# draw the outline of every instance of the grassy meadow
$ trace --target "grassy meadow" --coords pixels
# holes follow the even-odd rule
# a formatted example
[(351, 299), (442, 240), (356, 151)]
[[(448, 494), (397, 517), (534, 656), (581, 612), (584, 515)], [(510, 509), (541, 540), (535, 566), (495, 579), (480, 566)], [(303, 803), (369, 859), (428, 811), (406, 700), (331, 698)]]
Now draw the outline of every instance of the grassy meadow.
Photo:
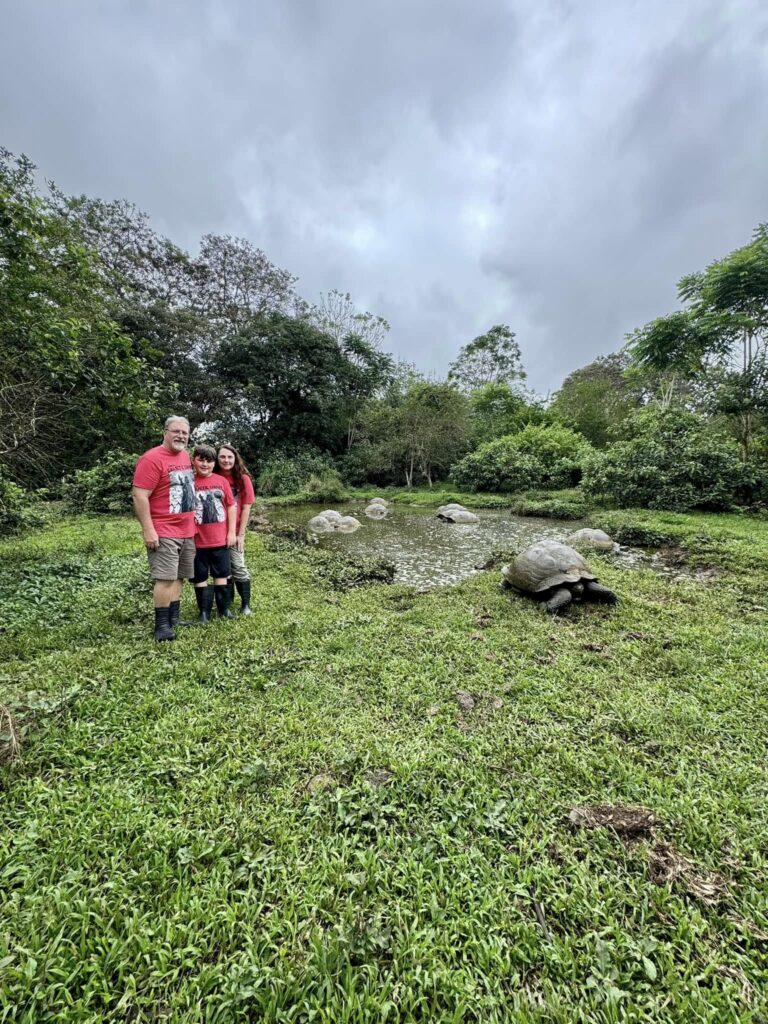
[[(249, 619), (181, 631), (175, 644), (152, 644), (150, 587), (137, 524), (128, 519), (69, 518), (1, 546), (0, 703), (12, 710), (24, 744), (21, 757), (0, 766), (0, 1021), (7, 1022), (396, 1022), (768, 1022), (768, 630), (768, 520), (736, 516), (605, 513), (600, 522), (629, 539), (664, 542), (686, 571), (662, 577), (650, 568), (622, 569), (597, 555), (589, 558), (621, 598), (617, 608), (587, 605), (551, 619), (535, 603), (500, 592), (498, 571), (481, 572), (455, 588), (423, 593), (383, 583), (344, 589), (345, 573), (322, 551), (255, 534), (247, 539), (256, 613)], [(195, 616), (191, 588), (185, 587), (182, 615)]]

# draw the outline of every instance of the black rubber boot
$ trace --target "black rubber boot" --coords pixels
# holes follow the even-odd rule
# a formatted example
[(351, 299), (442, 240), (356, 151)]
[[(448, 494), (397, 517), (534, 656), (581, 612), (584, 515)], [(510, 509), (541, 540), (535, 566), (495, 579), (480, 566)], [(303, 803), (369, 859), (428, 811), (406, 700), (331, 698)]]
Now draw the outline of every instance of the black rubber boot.
[(161, 608), (157, 607), (155, 610), (155, 617), (154, 640), (158, 642), (168, 641), (172, 641), (176, 638), (175, 633), (170, 624), (169, 619), (170, 610), (169, 607)]
[(206, 624), (210, 621), (211, 617), (214, 595), (214, 589), (210, 585), (205, 587), (199, 587), (195, 588), (195, 592), (199, 610), (199, 617), (198, 622), (201, 624)]
[(252, 614), (250, 606), (251, 588), (251, 580), (236, 580), (235, 585), (240, 596), (241, 600), (241, 615), (248, 616)]
[(228, 584), (220, 584), (213, 587), (215, 597), (217, 612), (219, 618), (232, 619), (235, 617), (230, 609), (229, 589)]
[(169, 618), (170, 624), (172, 628), (188, 628), (194, 624), (190, 622), (180, 620), (180, 610), (181, 600), (171, 602), (169, 608), (170, 614)]

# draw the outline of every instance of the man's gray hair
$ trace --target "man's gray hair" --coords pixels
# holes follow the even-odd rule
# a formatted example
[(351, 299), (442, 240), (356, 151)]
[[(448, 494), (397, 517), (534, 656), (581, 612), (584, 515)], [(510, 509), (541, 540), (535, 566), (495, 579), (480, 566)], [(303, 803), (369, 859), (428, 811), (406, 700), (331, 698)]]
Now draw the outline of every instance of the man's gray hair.
[(186, 423), (189, 430), (191, 425), (186, 417), (172, 415), (167, 417), (164, 423), (164, 431), (167, 431), (170, 427), (171, 423), (177, 421), (182, 421)]

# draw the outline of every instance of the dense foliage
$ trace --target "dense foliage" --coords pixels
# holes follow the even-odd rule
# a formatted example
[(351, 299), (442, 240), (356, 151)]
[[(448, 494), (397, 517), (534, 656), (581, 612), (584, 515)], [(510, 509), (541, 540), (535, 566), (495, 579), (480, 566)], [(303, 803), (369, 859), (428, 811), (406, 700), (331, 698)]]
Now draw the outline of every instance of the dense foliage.
[(516, 434), (509, 435), (484, 444), (457, 463), (451, 471), (451, 477), (457, 486), (469, 490), (480, 490), (514, 492), (537, 488), (569, 488), (581, 480), (582, 468), (590, 447), (584, 438), (568, 428), (555, 424), (551, 425), (528, 425)]
[(738, 503), (750, 503), (759, 496), (760, 482), (756, 472), (742, 462), (737, 443), (729, 436), (702, 423), (699, 417), (682, 410), (647, 409), (636, 414), (627, 426), (629, 437), (612, 445), (608, 451), (594, 454), (587, 462), (582, 486), (588, 494), (607, 496), (619, 507), (642, 507), (683, 511), (694, 508), (727, 509)]
[(275, 453), (266, 460), (261, 467), (255, 482), (258, 493), (264, 496), (279, 496), (293, 494), (305, 491), (315, 494), (318, 500), (333, 500), (339, 497), (342, 489), (340, 478), (329, 457), (309, 449), (305, 449), (294, 454)]
[[(462, 347), (444, 380), (430, 379), (382, 350), (390, 325), (380, 316), (358, 310), (349, 295), (331, 290), (315, 306), (298, 295), (296, 278), (246, 239), (208, 234), (193, 254), (154, 231), (146, 215), (124, 200), (109, 201), (40, 190), (32, 163), (0, 150), (0, 463), (7, 495), (46, 488), (80, 506), (97, 511), (122, 509), (128, 459), (118, 465), (110, 452), (136, 452), (158, 442), (162, 421), (169, 412), (188, 416), (196, 439), (233, 442), (241, 449), (264, 495), (306, 494), (339, 495), (343, 483), (414, 487), (452, 478), (462, 487), (490, 491), (564, 488), (577, 484), (592, 446), (606, 455), (592, 458), (586, 484), (609, 501), (716, 507), (765, 500), (759, 486), (768, 454), (768, 228), (761, 224), (748, 244), (678, 283), (681, 308), (634, 331), (625, 348), (572, 371), (549, 403), (523, 388), (525, 373), (516, 333), (504, 323), (493, 326)], [(677, 442), (654, 412), (674, 412), (689, 424), (683, 467), (672, 465), (662, 488), (655, 488), (653, 460), (671, 452)], [(725, 435), (739, 444), (740, 467)]]
[(131, 504), (131, 487), (134, 469), (138, 456), (120, 451), (109, 451), (95, 465), (88, 469), (78, 470), (63, 483), (62, 496), (71, 510), (75, 512), (85, 512), (98, 514), (123, 513), (129, 511)]

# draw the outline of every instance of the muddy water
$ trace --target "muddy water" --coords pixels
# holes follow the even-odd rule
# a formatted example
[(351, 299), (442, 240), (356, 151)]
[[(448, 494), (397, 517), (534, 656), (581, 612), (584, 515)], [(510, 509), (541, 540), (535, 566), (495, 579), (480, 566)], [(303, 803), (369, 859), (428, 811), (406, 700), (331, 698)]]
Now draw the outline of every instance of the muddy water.
[(328, 508), (335, 507), (344, 515), (354, 515), (362, 524), (355, 533), (322, 535), (317, 539), (318, 546), (345, 551), (351, 555), (384, 558), (396, 565), (395, 581), (423, 588), (454, 584), (476, 572), (475, 566), (485, 561), (494, 549), (517, 551), (543, 537), (561, 539), (579, 527), (579, 523), (513, 516), (508, 512), (496, 510), (474, 510), (480, 521), (476, 524), (462, 525), (444, 523), (436, 518), (435, 511), (404, 505), (391, 506), (386, 519), (379, 521), (370, 520), (364, 515), (365, 502), (337, 505), (306, 505), (270, 510), (269, 517), (274, 523), (306, 524), (311, 517)]

